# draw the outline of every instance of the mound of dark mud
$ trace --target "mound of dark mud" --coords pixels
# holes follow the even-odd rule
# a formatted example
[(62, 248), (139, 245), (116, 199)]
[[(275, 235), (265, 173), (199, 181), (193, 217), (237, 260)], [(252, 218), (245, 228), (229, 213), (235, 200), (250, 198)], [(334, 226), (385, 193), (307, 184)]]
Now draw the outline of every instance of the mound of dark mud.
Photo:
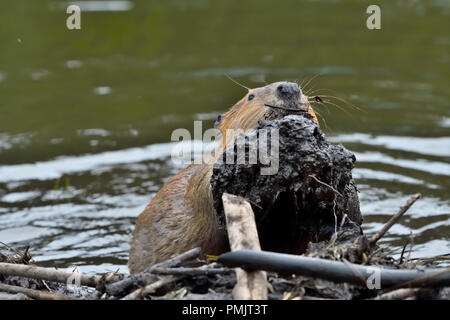
[[(262, 248), (264, 250), (292, 253), (304, 253), (309, 242), (316, 242), (329, 239), (341, 225), (344, 215), (350, 219), (344, 219), (343, 227), (353, 229), (355, 236), (361, 234), (360, 225), (362, 221), (356, 187), (352, 178), (352, 170), (356, 161), (355, 156), (341, 145), (330, 145), (318, 126), (309, 115), (290, 115), (281, 119), (261, 122), (256, 128), (243, 135), (223, 153), (223, 161), (218, 161), (214, 166), (211, 182), (215, 208), (220, 220), (224, 221), (223, 205), (221, 197), (224, 192), (245, 197), (251, 204), (254, 211)], [(251, 150), (258, 150), (257, 161), (252, 161)], [(261, 156), (268, 154), (271, 161)]]

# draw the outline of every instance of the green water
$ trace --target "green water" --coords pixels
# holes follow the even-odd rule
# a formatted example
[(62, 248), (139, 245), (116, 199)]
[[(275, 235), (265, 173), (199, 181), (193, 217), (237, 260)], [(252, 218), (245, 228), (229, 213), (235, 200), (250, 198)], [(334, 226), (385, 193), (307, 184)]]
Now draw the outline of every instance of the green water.
[(246, 92), (227, 78), (227, 74), (250, 88), (281, 80), (299, 81), (309, 91), (326, 88), (334, 91), (317, 91), (319, 95), (335, 94), (359, 107), (360, 111), (333, 99), (341, 108), (316, 106), (323, 117), (322, 127), (332, 142), (342, 143), (356, 154), (358, 161), (354, 174), (359, 188), (366, 233), (375, 232), (412, 193), (420, 192), (424, 195), (383, 241), (396, 254), (411, 234), (414, 238), (413, 257), (448, 253), (450, 248), (450, 109), (449, 105), (450, 51), (450, 5), (448, 1), (386, 1), (380, 4), (382, 30), (368, 30), (366, 9), (372, 1), (173, 1), (111, 1), (107, 3), (120, 11), (107, 11), (105, 2), (93, 11), (81, 11), (81, 30), (67, 30), (65, 1), (1, 1), (0, 23), (0, 240), (21, 248), (29, 244), (40, 264), (64, 267), (74, 264), (97, 270), (125, 268), (129, 238), (137, 215), (169, 176), (179, 169), (170, 162), (170, 134), (176, 128), (193, 129), (193, 120), (204, 120), (204, 128), (212, 126), (216, 117), (242, 97)]

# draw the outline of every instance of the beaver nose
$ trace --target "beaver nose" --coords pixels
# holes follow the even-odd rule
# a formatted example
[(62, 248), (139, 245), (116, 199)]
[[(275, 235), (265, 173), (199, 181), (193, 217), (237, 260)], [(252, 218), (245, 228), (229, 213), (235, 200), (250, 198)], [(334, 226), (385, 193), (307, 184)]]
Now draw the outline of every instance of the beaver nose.
[(298, 98), (300, 93), (300, 89), (298, 85), (296, 83), (286, 82), (279, 85), (278, 85), (277, 89), (277, 93), (280, 98), (284, 100), (289, 100), (293, 98)]

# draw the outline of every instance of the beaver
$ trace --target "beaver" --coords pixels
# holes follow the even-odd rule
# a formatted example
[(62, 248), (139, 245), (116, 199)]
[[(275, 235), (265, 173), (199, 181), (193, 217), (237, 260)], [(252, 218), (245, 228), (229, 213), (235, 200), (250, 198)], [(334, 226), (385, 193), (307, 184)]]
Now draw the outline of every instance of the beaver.
[[(154, 264), (165, 260), (176, 254), (184, 252), (195, 247), (201, 247), (204, 254), (218, 255), (228, 250), (228, 242), (225, 232), (219, 227), (218, 218), (213, 203), (213, 197), (210, 184), (213, 168), (213, 162), (199, 164), (194, 163), (181, 170), (167, 181), (139, 216), (132, 236), (128, 267), (131, 273), (137, 273)], [(239, 133), (246, 132), (258, 125), (259, 121), (266, 120), (273, 120), (294, 112), (302, 111), (311, 115), (314, 121), (318, 123), (317, 117), (309, 102), (307, 97), (297, 83), (283, 81), (270, 84), (259, 88), (249, 89), (245, 96), (240, 100), (225, 113), (219, 116), (215, 126), (221, 131), (222, 139), (215, 153), (217, 158), (236, 138)], [(237, 129), (232, 132), (228, 129)]]

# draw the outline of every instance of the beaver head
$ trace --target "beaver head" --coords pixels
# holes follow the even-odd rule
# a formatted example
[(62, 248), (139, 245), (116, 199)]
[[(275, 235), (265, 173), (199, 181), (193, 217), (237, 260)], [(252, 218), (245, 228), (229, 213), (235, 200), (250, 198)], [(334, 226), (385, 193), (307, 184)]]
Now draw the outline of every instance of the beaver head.
[[(304, 95), (298, 84), (291, 82), (282, 81), (284, 82), (276, 82), (259, 88), (249, 89), (246, 95), (239, 101), (227, 112), (219, 117), (214, 126), (219, 129), (224, 138), (223, 145), (225, 147), (231, 143), (240, 133), (245, 132), (257, 126), (258, 122), (264, 120), (272, 120), (284, 117), (285, 115), (292, 114), (307, 113), (312, 116), (315, 122), (318, 123), (317, 117), (308, 100), (308, 96)], [(229, 130), (235, 134), (230, 135)]]

